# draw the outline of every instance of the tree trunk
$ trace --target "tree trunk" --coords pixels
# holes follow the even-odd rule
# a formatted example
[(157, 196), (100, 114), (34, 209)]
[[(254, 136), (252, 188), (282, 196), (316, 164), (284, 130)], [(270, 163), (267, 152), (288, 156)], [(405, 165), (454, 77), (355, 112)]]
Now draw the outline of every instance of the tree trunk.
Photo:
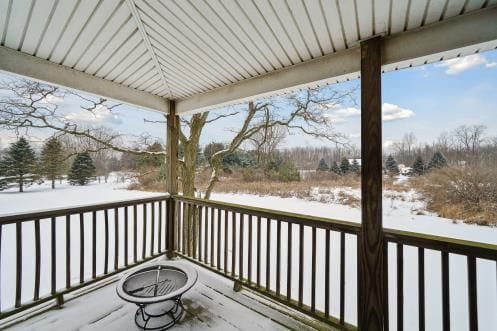
[(51, 182), (51, 188), (54, 189), (55, 189), (55, 177), (52, 177)]
[(23, 192), (23, 175), (20, 175), (19, 186), (19, 192)]

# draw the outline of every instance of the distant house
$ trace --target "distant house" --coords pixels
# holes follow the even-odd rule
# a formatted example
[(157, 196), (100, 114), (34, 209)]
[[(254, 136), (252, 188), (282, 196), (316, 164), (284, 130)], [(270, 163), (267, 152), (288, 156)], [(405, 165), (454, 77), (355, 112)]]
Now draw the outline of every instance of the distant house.
[(350, 158), (352, 159), (348, 159), (348, 160), (351, 165), (354, 161), (354, 160), (357, 161), (358, 165), (361, 166), (361, 159), (359, 158)]
[(399, 164), (398, 166), (399, 170), (399, 174), (407, 176), (412, 175), (413, 171), (412, 167), (405, 166), (404, 164)]

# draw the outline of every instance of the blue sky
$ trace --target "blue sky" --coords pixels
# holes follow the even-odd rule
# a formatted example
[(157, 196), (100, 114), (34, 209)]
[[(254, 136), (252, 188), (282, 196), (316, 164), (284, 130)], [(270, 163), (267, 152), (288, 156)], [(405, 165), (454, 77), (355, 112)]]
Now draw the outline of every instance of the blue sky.
[[(420, 143), (434, 141), (442, 131), (449, 132), (461, 125), (483, 124), (487, 126), (487, 136), (497, 136), (497, 51), (492, 51), (478, 54), (434, 64), (391, 72), (383, 75), (382, 85), (385, 120), (383, 130), (384, 146), (387, 147), (391, 142), (398, 141), (406, 132), (414, 132)], [(161, 140), (165, 137), (165, 125), (145, 123), (143, 119), (159, 120), (163, 119), (163, 114), (143, 110), (127, 106), (123, 106), (111, 114), (104, 109), (94, 116), (89, 117), (87, 112), (80, 109), (76, 100), (66, 99), (61, 105), (61, 111), (73, 119), (88, 125), (104, 125), (118, 131), (134, 135), (138, 135), (144, 132)], [(359, 144), (360, 138), (360, 100), (357, 94), (357, 106), (349, 103), (334, 108), (329, 114), (336, 131), (348, 135), (352, 143)], [(205, 127), (200, 143), (205, 144), (212, 141), (228, 142), (232, 135), (231, 129), (241, 126), (241, 116), (220, 120)], [(304, 146), (326, 146), (327, 142), (297, 134), (287, 136), (285, 143), (285, 147)], [(14, 133), (0, 130), (2, 148), (15, 138)], [(360, 86), (359, 80), (336, 85), (336, 88), (346, 89)], [(42, 139), (50, 134), (49, 132), (34, 132), (33, 140)], [(230, 110), (225, 108), (215, 111), (219, 114)]]

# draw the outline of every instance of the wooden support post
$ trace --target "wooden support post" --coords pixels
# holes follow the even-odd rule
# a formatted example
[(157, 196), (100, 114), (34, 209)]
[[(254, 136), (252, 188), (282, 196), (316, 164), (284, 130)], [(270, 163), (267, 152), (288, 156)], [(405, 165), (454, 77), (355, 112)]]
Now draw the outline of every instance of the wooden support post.
[(362, 227), (359, 242), (359, 258), (358, 278), (359, 292), (358, 301), (359, 329), (371, 331), (384, 330), (384, 312), (383, 289), (383, 265), (384, 261), (383, 250), (382, 205), (382, 125), (381, 102), (381, 65), (382, 37), (376, 37), (371, 39), (361, 42), (361, 153), (362, 165), (361, 169), (362, 183)]
[[(178, 140), (179, 120), (179, 116), (176, 116), (175, 101), (170, 101), (169, 108), (169, 113), (167, 117), (167, 192), (172, 196), (178, 193), (178, 177), (177, 173), (178, 151)], [(173, 198), (169, 198), (167, 201), (166, 222), (167, 230), (167, 256), (170, 258), (174, 257), (174, 251), (175, 245), (174, 241), (175, 237), (174, 235), (175, 231), (175, 203)]]

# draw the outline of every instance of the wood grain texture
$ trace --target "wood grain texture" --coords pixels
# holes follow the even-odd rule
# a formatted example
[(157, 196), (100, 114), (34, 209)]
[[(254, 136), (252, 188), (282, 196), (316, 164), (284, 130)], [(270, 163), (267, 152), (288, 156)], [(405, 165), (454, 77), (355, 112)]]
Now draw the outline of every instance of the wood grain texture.
[(362, 179), (361, 183), (362, 189), (362, 229), (360, 237), (359, 266), (359, 320), (359, 330), (383, 330), (384, 325), (383, 276), (383, 240), (382, 217), (382, 128), (381, 105), (381, 57), (383, 41), (382, 37), (376, 37), (371, 39), (361, 42), (361, 154), (362, 164), (361, 171)]

